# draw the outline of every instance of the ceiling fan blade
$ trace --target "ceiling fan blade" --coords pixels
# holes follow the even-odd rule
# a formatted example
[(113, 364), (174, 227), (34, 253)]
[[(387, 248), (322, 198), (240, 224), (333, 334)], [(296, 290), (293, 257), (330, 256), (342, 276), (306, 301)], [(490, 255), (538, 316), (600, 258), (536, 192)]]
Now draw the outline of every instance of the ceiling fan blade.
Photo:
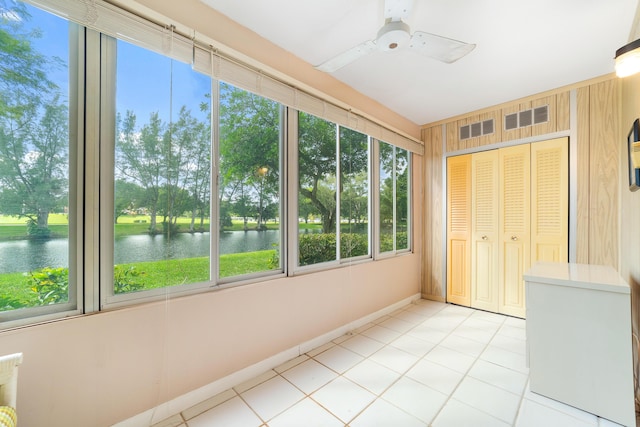
[(377, 49), (376, 43), (371, 40), (360, 44), (326, 61), (321, 64), (314, 67), (318, 70), (329, 73), (333, 72), (364, 56)]
[(384, 0), (384, 16), (385, 20), (387, 19), (394, 20), (407, 19), (410, 15), (413, 4), (413, 0)]
[(443, 62), (448, 63), (452, 63), (456, 61), (471, 52), (477, 45), (471, 44), (425, 32), (416, 31), (412, 36), (409, 45), (409, 49)]

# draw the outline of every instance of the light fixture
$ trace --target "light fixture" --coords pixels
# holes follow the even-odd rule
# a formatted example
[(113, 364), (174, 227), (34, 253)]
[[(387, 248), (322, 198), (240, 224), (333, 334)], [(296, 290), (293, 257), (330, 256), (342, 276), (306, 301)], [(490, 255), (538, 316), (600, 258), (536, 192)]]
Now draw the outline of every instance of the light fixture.
[(376, 41), (377, 46), (383, 51), (394, 50), (406, 44), (411, 39), (409, 26), (401, 20), (396, 21), (389, 21), (379, 30)]
[(618, 77), (626, 77), (634, 74), (640, 71), (640, 38), (618, 49), (615, 55), (615, 69)]

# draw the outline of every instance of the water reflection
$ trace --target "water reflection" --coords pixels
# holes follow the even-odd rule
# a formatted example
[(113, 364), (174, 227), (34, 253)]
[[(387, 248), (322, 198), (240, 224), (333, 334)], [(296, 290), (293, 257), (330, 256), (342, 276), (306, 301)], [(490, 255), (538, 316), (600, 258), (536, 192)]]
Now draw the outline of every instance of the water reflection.
[[(180, 233), (173, 236), (169, 239), (162, 235), (135, 235), (116, 238), (114, 244), (114, 264), (210, 256), (210, 233), (206, 233)], [(68, 266), (68, 239), (50, 239), (52, 240), (34, 241), (27, 240), (0, 242), (0, 273), (32, 271), (44, 267), (55, 267)], [(268, 230), (264, 231), (245, 231), (222, 232), (220, 236), (220, 253), (225, 254), (246, 252), (273, 249), (275, 244), (279, 243), (281, 233), (277, 230)]]

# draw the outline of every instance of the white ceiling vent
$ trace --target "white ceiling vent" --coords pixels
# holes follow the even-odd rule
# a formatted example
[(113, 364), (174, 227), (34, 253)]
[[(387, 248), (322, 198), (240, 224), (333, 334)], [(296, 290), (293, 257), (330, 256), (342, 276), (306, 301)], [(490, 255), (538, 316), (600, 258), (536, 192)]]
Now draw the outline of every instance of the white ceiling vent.
[(459, 131), (459, 139), (464, 140), (478, 137), (494, 133), (494, 119), (490, 119), (479, 122), (475, 122), (467, 125), (460, 126)]
[(548, 105), (544, 105), (533, 109), (525, 110), (516, 113), (506, 114), (504, 117), (505, 130), (511, 130), (547, 122), (549, 121)]

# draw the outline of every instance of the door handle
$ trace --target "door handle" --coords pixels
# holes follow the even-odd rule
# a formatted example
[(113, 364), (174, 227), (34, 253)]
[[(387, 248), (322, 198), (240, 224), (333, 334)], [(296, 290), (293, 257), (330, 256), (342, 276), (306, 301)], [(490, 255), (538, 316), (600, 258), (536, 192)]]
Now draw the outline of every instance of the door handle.
[(483, 241), (484, 239), (485, 241), (488, 240), (488, 236), (484, 235), (481, 237)]
[(518, 237), (514, 235), (512, 237), (511, 235), (511, 240), (513, 241), (517, 241), (518, 239)]

